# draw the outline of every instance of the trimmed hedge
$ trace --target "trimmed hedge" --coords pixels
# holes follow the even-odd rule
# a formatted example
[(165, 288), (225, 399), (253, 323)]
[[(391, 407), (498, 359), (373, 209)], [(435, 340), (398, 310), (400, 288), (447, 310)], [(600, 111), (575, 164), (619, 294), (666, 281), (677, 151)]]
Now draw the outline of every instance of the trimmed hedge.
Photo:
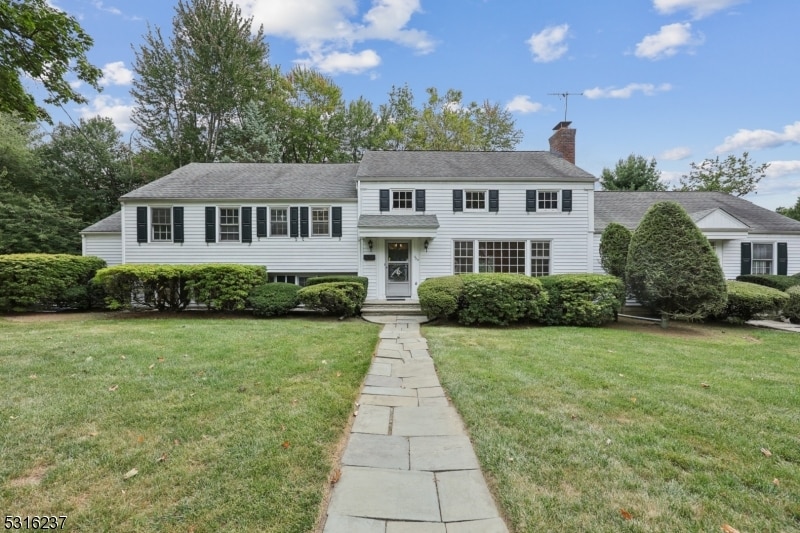
[(180, 311), (186, 308), (193, 299), (199, 303), (204, 303), (210, 309), (233, 310), (244, 308), (251, 289), (266, 280), (266, 270), (261, 266), (214, 264), (182, 265), (156, 264), (126, 264), (103, 269), (97, 272), (94, 280), (104, 287), (108, 295), (106, 299), (110, 309), (129, 309), (139, 307), (153, 308), (162, 311)]
[(463, 291), (463, 275), (451, 275), (449, 276), (425, 279), (418, 287), (418, 296), (421, 309), (427, 316), (431, 320), (442, 318), (446, 319), (455, 316), (459, 308), (461, 298)]
[(253, 288), (249, 296), (249, 302), (254, 315), (260, 317), (269, 317), (286, 315), (299, 304), (298, 292), (301, 288), (297, 285), (289, 283), (277, 283), (267, 283), (259, 285)]
[(308, 308), (331, 313), (344, 317), (354, 316), (359, 312), (366, 296), (366, 291), (363, 284), (355, 281), (345, 281), (341, 282), (327, 282), (304, 287), (297, 292), (300, 302)]
[(306, 281), (306, 286), (316, 285), (321, 283), (340, 282), (356, 282), (360, 283), (364, 286), (365, 294), (368, 290), (368, 279), (367, 277), (351, 275), (331, 275), (327, 276), (323, 276), (309, 277)]
[(588, 274), (561, 274), (539, 278), (550, 299), (542, 314), (541, 322), (547, 325), (582, 326), (600, 326), (615, 319), (625, 300), (625, 289), (623, 281), (614, 275)]
[(758, 314), (766, 313), (779, 314), (790, 300), (789, 295), (779, 290), (765, 286), (741, 281), (727, 281), (728, 297), (727, 304), (723, 312), (715, 318), (741, 323), (751, 319)]
[(761, 274), (759, 275), (743, 275), (737, 276), (736, 280), (738, 281), (761, 285), (784, 291), (788, 290), (792, 286), (800, 285), (800, 277), (779, 275), (773, 275)]
[(787, 303), (783, 306), (782, 315), (789, 319), (791, 323), (796, 324), (800, 323), (800, 286), (794, 286), (789, 288), (786, 292), (788, 299)]
[(490, 324), (504, 326), (525, 319), (538, 319), (547, 302), (547, 295), (542, 289), (542, 284), (538, 279), (519, 274), (488, 273), (484, 274), (462, 274), (463, 282), (463, 289), (458, 316), (460, 324)]
[(97, 257), (62, 254), (12, 254), (0, 256), (0, 311), (24, 311), (34, 309), (57, 307), (67, 307), (87, 309), (96, 303), (97, 289), (92, 286), (91, 281), (97, 271), (106, 266), (106, 262)]

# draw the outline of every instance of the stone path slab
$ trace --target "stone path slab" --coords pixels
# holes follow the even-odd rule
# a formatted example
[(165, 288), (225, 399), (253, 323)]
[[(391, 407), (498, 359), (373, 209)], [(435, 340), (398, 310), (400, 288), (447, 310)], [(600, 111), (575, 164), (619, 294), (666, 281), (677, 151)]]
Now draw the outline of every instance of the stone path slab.
[(350, 436), (341, 460), (339, 481), (334, 485), (326, 513), (323, 533), (508, 533), (507, 528), (489, 491), (461, 419), (442, 389), (424, 338), (420, 334), (418, 323), (399, 321), (384, 325), (376, 353), (357, 404)]

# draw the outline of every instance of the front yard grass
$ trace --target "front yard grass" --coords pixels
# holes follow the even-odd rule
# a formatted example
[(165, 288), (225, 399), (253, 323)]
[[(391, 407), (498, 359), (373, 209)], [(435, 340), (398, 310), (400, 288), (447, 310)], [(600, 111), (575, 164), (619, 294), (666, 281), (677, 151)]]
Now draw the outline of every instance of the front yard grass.
[(627, 323), (597, 329), (555, 328), (490, 329), (432, 325), (423, 327), (442, 382), (465, 421), (483, 467), (512, 529), (517, 532), (579, 531), (606, 532), (721, 531), (725, 524), (742, 532), (800, 532), (800, 337), (792, 333), (744, 328), (674, 324), (666, 332), (655, 326)]
[(240, 531), (303, 532), (314, 528), (340, 441), (377, 340), (378, 327), (355, 320), (307, 319), (254, 320), (249, 318), (169, 317), (108, 318), (104, 315), (28, 322), (0, 318), (0, 508), (5, 516), (67, 515), (65, 530), (98, 531)]

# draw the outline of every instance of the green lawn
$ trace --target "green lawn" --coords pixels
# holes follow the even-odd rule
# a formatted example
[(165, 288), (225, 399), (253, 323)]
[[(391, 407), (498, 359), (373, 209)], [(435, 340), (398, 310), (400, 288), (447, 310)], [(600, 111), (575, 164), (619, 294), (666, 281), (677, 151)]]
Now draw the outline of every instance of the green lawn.
[(490, 329), (432, 325), (423, 327), (442, 382), (468, 426), (479, 458), (511, 527), (516, 532), (579, 531), (718, 532), (726, 524), (742, 532), (800, 532), (800, 335), (749, 328), (676, 324), (665, 332), (656, 326), (627, 323), (599, 329), (551, 328)]
[(340, 439), (352, 413), (352, 405), (368, 367), (377, 339), (378, 327), (363, 322), (313, 318), (264, 320), (199, 316), (148, 316), (142, 317), (67, 315), (62, 319), (26, 321), (0, 319), (0, 508), (4, 515), (67, 515), (65, 529), (87, 531), (245, 531), (302, 532), (314, 529)]

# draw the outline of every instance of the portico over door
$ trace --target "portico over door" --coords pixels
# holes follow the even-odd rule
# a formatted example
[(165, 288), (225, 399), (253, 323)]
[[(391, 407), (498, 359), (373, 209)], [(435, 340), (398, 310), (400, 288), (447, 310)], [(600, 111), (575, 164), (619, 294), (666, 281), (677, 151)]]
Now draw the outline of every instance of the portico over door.
[(410, 255), (411, 241), (394, 241), (390, 240), (386, 242), (386, 299), (399, 298), (409, 298), (411, 295), (411, 266)]

